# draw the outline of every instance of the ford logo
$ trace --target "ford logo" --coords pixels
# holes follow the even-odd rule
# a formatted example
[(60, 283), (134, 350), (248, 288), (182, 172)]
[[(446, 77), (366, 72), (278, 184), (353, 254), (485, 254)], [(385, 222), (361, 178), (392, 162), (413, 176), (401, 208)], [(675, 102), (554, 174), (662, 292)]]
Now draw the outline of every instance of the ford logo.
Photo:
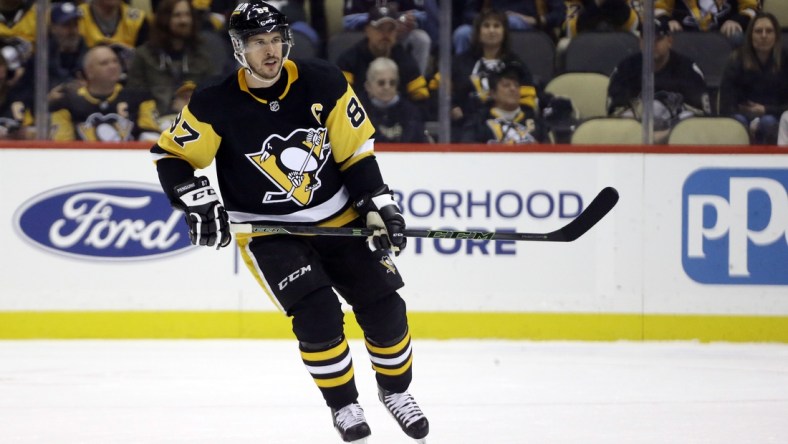
[(142, 260), (177, 253), (192, 247), (182, 213), (172, 208), (167, 197), (158, 185), (134, 182), (88, 182), (54, 189), (38, 195), (24, 202), (14, 215), (15, 228), (24, 239), (49, 252), (82, 259), (123, 261)]

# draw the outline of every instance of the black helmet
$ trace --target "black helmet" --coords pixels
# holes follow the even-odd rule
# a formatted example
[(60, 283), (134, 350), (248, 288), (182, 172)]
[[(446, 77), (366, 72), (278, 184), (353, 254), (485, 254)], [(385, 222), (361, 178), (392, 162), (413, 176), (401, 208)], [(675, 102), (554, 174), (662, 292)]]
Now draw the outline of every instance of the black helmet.
[(292, 34), (286, 16), (274, 7), (260, 0), (251, 0), (247, 2), (241, 3), (235, 8), (231, 14), (228, 27), (231, 38), (235, 46), (235, 40), (239, 40), (241, 44), (245, 38), (256, 34), (274, 32), (278, 30), (287, 44), (292, 45)]

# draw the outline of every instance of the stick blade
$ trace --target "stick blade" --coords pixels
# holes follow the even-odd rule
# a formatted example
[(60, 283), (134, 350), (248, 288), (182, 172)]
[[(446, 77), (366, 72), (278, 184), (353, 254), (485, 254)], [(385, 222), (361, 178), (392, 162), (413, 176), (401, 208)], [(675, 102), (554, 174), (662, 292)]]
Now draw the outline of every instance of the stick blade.
[(557, 241), (571, 242), (579, 238), (589, 230), (612, 210), (619, 200), (619, 193), (614, 187), (605, 187), (593, 200), (589, 205), (578, 217), (561, 229), (547, 235)]

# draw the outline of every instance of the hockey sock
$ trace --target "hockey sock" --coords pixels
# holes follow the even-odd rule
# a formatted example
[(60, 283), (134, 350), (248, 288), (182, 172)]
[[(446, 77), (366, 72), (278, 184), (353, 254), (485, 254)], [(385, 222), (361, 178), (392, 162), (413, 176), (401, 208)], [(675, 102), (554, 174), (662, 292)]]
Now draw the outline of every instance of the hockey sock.
[(299, 346), (303, 362), (320, 390), (328, 406), (335, 409), (339, 409), (355, 401), (359, 396), (355, 385), (353, 364), (346, 337), (342, 336), (334, 341), (324, 344), (313, 344), (300, 342)]
[(408, 329), (400, 338), (388, 343), (378, 343), (374, 342), (368, 338), (365, 338), (365, 342), (376, 377), (379, 386), (389, 391), (399, 393), (404, 392), (408, 387), (412, 379), (412, 358), (411, 339)]

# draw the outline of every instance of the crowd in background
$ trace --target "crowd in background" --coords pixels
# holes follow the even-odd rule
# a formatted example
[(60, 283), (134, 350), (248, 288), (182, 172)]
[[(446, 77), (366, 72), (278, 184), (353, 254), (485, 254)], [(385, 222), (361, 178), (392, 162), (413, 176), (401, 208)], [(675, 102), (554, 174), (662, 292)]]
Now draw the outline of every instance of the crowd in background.
[[(336, 62), (363, 102), (377, 130), (376, 141), (426, 143), (435, 139), (424, 123), (437, 121), (440, 82), (448, 80), (451, 93), (450, 118), (452, 142), (485, 143), (566, 143), (580, 120), (570, 98), (546, 92), (547, 80), (536, 77), (533, 59), (526, 63), (522, 48), (515, 51), (511, 44), (513, 34), (538, 31), (549, 37), (558, 55), (556, 65), (560, 73), (561, 56), (573, 39), (584, 33), (625, 33), (642, 36), (642, 3), (634, 0), (454, 0), (451, 24), (440, 23), (438, 0), (382, 0), (310, 1), (284, 0), (268, 2), (287, 15), (298, 44), (309, 46), (317, 57), (330, 58), (329, 8), (341, 8), (341, 33), (358, 33), (359, 39), (336, 56)], [(194, 90), (233, 73), (238, 69), (226, 31), (227, 19), (238, 2), (231, 0), (92, 0), (81, 3), (54, 2), (48, 12), (47, 75), (35, 73), (37, 5), (34, 0), (0, 0), (0, 138), (13, 139), (35, 138), (34, 84), (48, 77), (48, 138), (55, 140), (113, 141), (154, 140), (168, 127)], [(781, 27), (774, 15), (763, 11), (760, 0), (655, 0), (654, 47), (654, 127), (659, 143), (677, 122), (694, 116), (731, 116), (747, 128), (753, 144), (788, 144), (788, 64), (781, 39)], [(640, 120), (643, 113), (641, 99), (642, 53), (623, 57), (611, 73), (607, 94), (607, 115)], [(703, 32), (723, 34), (731, 44), (720, 86), (711, 86), (695, 60), (672, 50), (674, 33)], [(451, 52), (450, 79), (442, 79), (437, 69), (439, 56), (445, 49)], [(452, 26), (452, 48), (439, 47), (440, 26)]]

